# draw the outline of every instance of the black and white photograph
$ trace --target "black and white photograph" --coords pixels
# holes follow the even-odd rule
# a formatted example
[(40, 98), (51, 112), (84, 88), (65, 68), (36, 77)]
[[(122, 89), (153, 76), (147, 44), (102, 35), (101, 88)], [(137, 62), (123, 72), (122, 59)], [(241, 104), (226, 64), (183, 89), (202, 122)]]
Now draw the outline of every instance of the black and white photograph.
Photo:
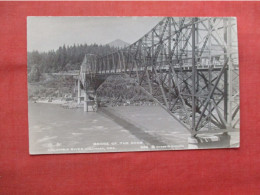
[(162, 17), (82, 16), (78, 17), (72, 16), (27, 16), (27, 59), (29, 142), (29, 151), (30, 155), (47, 154), (74, 153), (96, 153), (175, 150), (227, 148), (238, 148), (240, 144), (239, 68), (238, 51), (237, 22), (236, 17)]

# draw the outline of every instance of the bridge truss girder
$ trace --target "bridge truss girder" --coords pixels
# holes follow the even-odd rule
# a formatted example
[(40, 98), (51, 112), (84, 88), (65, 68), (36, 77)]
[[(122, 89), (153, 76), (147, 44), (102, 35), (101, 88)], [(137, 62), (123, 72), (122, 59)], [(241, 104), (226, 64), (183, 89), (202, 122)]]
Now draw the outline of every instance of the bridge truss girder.
[(239, 87), (238, 50), (236, 22), (236, 18), (179, 18), (167, 17), (160, 22), (149, 32), (137, 41), (129, 46), (116, 52), (103, 56), (93, 56), (89, 57), (89, 71), (85, 72), (85, 75), (97, 78), (102, 75), (121, 74), (123, 73), (134, 79), (143, 91), (148, 95), (152, 97), (167, 111), (176, 119), (194, 134), (206, 132), (224, 132), (235, 128), (239, 128)]

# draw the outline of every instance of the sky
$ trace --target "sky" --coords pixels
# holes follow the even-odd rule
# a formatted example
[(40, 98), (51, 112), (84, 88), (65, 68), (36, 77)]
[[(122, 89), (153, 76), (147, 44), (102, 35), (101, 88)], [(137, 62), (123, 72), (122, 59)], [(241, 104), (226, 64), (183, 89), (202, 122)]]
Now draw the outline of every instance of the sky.
[(96, 43), (99, 44), (106, 44), (115, 40), (120, 39), (130, 44), (135, 42), (154, 27), (157, 23), (163, 19), (162, 17), (40, 17), (36, 16), (36, 17), (30, 16), (32, 17), (27, 17), (27, 51), (39, 50), (40, 52), (52, 50), (55, 50), (64, 45), (83, 44), (85, 43), (90, 44)]

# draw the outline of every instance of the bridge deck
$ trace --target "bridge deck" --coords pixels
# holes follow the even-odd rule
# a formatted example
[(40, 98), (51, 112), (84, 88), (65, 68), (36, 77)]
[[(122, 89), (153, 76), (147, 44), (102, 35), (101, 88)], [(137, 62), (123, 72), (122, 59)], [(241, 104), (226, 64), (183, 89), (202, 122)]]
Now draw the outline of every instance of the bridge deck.
[[(146, 67), (148, 68), (142, 67), (135, 68), (117, 69), (112, 69), (96, 71), (90, 72), (91, 71), (82, 72), (80, 73), (96, 75), (100, 75), (100, 74), (104, 75), (109, 74), (107, 75), (114, 74), (118, 74), (128, 72), (138, 72), (147, 70), (148, 71), (152, 71), (153, 69), (153, 67), (151, 66)], [(212, 68), (210, 65), (206, 65), (196, 66), (197, 70), (204, 71), (208, 71), (211, 67), (211, 70), (219, 70), (224, 66), (221, 64), (217, 65), (212, 65)], [(188, 65), (183, 65), (185, 66), (175, 66), (174, 69), (176, 72), (183, 71), (192, 71), (192, 66)], [(169, 72), (170, 68), (170, 66), (168, 65), (164, 65), (160, 67), (156, 67), (156, 70), (159, 72)], [(237, 69), (238, 69), (238, 66), (235, 65)]]

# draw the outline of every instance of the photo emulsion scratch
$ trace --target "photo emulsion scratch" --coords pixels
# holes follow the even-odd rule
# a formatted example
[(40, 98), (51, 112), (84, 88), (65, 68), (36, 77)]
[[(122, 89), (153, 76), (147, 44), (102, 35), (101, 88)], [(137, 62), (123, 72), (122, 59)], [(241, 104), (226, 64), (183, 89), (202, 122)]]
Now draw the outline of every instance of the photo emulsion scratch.
[(56, 17), (27, 17), (28, 83), (29, 129), (29, 144), (30, 154), (83, 153), (143, 151), (231, 148), (239, 148), (240, 138), (239, 74), (237, 27), (236, 18), (229, 17)]

